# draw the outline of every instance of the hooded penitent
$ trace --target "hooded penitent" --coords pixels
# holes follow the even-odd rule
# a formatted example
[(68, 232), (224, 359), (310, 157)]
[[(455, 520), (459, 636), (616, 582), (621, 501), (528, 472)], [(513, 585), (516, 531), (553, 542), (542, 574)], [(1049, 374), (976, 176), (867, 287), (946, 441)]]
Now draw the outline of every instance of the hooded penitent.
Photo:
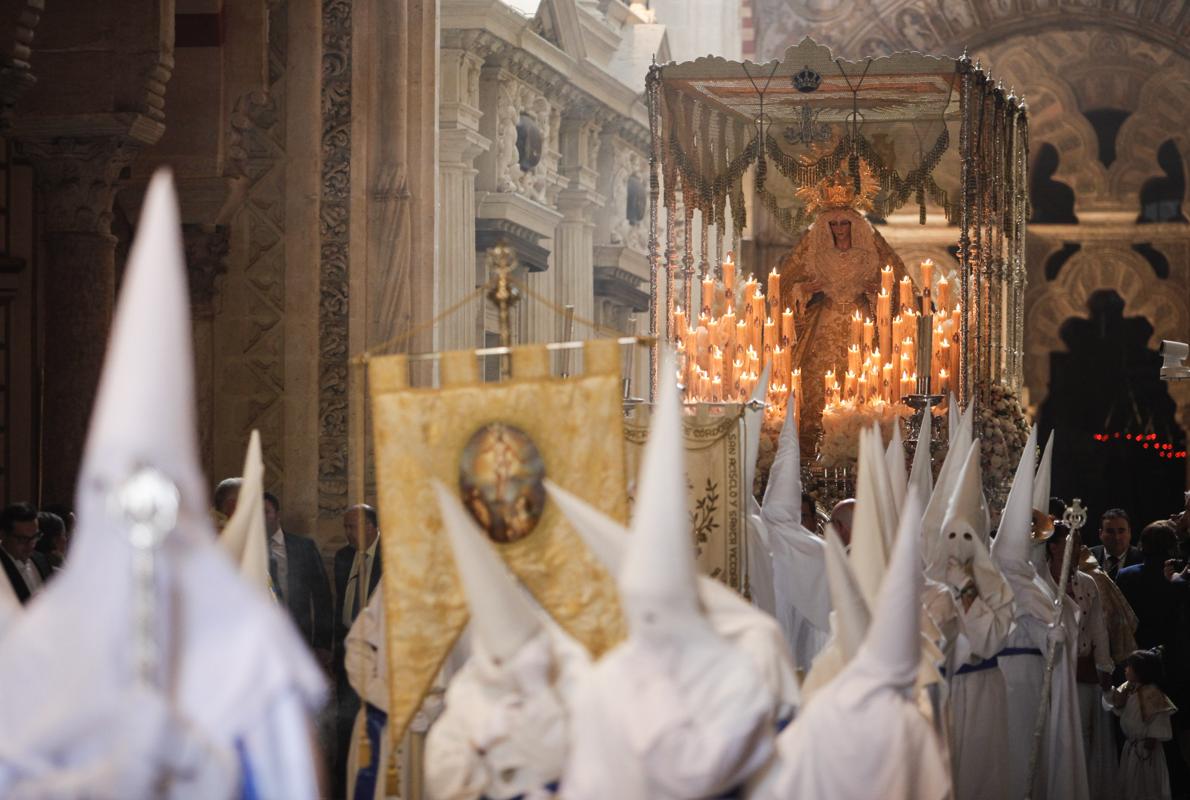
[(924, 512), (922, 523), (924, 542), (924, 555), (927, 565), (934, 560), (940, 541), (939, 535), (949, 506), (954, 487), (957, 482), (972, 442), (971, 411), (970, 407), (959, 416), (956, 423), (952, 404), (951, 418), (953, 422), (946, 455)]
[(932, 728), (911, 697), (920, 660), (920, 539), (917, 529), (921, 511), (920, 501), (909, 493), (889, 565), (863, 644), (846, 668), (818, 696), (778, 739), (779, 765), (751, 797), (772, 800), (788, 798), (829, 798), (843, 800), (878, 797), (894, 800), (939, 800), (951, 794), (944, 753)]
[(911, 471), (908, 480), (909, 487), (915, 488), (921, 498), (930, 498), (933, 488), (933, 481), (931, 457), (931, 451), (933, 415), (929, 413), (924, 413), (915, 448)]
[(800, 443), (793, 402), (789, 402), (760, 512), (761, 519), (767, 530), (772, 551), (777, 620), (781, 625), (797, 664), (805, 671), (824, 644), (829, 632), (830, 601), (824, 575), (824, 551), (822, 539), (802, 526)]
[(452, 679), (445, 695), (445, 710), (430, 731), (426, 747), (426, 783), (430, 796), (439, 800), (458, 800), (482, 796), (500, 800), (539, 793), (560, 780), (569, 738), (565, 696), (586, 665), (576, 644), (560, 652), (544, 621), (467, 510), (450, 490), (435, 480), (434, 487), (454, 562), (468, 602), (472, 651), (469, 661)]
[(575, 693), (571, 746), (561, 793), (570, 800), (617, 798), (636, 800), (714, 796), (739, 786), (770, 759), (776, 711), (770, 694), (749, 658), (715, 632), (702, 610), (695, 568), (686, 493), (681, 415), (671, 353), (663, 351), (660, 388), (641, 468), (631, 534), (618, 577), (622, 605), (629, 623), (629, 637), (595, 664)]
[[(0, 707), (0, 797), (152, 797), (163, 781), (169, 783), (172, 796), (221, 797), (253, 791), (264, 797), (313, 798), (319, 793), (308, 713), (323, 697), (322, 675), (291, 623), (274, 604), (243, 580), (216, 542), (207, 510), (207, 491), (199, 466), (195, 419), (188, 291), (177, 206), (168, 172), (158, 172), (150, 182), (123, 283), (88, 435), (76, 501), (78, 517), (71, 556), (60, 574), (25, 611), (0, 644), (0, 682), (23, 690), (7, 693)], [(150, 589), (137, 581), (131, 523), (116, 499), (134, 475), (153, 478), (158, 509), (168, 509), (168, 486), (177, 498), (176, 523), (157, 527), (162, 539), (152, 558), (154, 581)], [(138, 662), (135, 657), (147, 643), (156, 657)], [(151, 626), (139, 629), (133, 621), (148, 617)]]
[[(747, 538), (747, 545), (745, 549), (749, 592), (754, 606), (771, 615), (777, 615), (776, 589), (774, 583), (774, 555), (771, 537), (752, 492), (756, 474), (760, 435), (765, 413), (764, 403), (769, 384), (770, 364), (767, 362), (751, 398), (752, 402), (744, 408), (744, 486), (748, 488), (745, 500), (745, 527)], [(793, 406), (792, 400), (788, 405)]]
[(242, 474), (242, 482), (235, 510), (220, 533), (219, 540), (240, 570), (245, 579), (267, 591), (271, 591), (263, 502), (263, 481), (264, 473), (259, 432), (252, 430)]

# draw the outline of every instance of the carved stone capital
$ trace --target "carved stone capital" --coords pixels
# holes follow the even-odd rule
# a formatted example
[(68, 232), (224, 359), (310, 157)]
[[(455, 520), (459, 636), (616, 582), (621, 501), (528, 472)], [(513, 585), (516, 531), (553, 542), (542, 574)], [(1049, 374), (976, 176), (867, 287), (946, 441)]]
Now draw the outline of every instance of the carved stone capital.
[(130, 164), (140, 150), (140, 143), (125, 135), (89, 137), (21, 138), (17, 140), (18, 152), (33, 164), (38, 184), (45, 199), (45, 231), (50, 232), (70, 232), (110, 234), (113, 202), (117, 180), (122, 170)]
[(227, 163), (225, 174), (230, 177), (245, 177), (253, 180), (271, 167), (278, 150), (266, 135), (278, 123), (278, 104), (267, 91), (252, 91), (240, 96), (235, 102), (230, 120)]
[(184, 249), (187, 268), (192, 312), (195, 317), (207, 319), (213, 317), (218, 278), (227, 272), (226, 260), (229, 250), (229, 227), (224, 225), (183, 224)]

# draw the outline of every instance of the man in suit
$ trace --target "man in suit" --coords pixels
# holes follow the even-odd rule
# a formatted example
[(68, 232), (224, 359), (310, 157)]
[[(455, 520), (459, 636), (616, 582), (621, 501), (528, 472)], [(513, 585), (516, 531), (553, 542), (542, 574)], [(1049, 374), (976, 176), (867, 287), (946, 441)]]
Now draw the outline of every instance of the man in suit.
[(36, 545), (40, 537), (37, 510), (29, 503), (18, 503), (7, 506), (0, 514), (0, 562), (19, 602), (24, 604), (43, 587), (51, 572), (51, 567), (44, 555), (36, 551)]
[(1129, 515), (1121, 508), (1111, 508), (1102, 515), (1099, 536), (1101, 544), (1091, 548), (1092, 554), (1110, 578), (1115, 581), (1121, 568), (1141, 563), (1142, 555), (1138, 548), (1131, 546), (1132, 538)]
[[(337, 722), (338, 755), (333, 784), (336, 788), (335, 796), (339, 796), (344, 792), (351, 733), (355, 718), (360, 706), (360, 700), (348, 681), (344, 661), (344, 641), (351, 626), (379, 583), (382, 571), (377, 511), (371, 506), (361, 504), (348, 509), (343, 518), (344, 532), (347, 544), (336, 552), (334, 562), (336, 597), (334, 618), (335, 634), (334, 670), (337, 699)], [(367, 576), (361, 591), (361, 575)]]
[(277, 592), (306, 641), (326, 669), (330, 667), (332, 656), (332, 597), (321, 555), (315, 543), (309, 538), (282, 531), (279, 518), (280, 507), (278, 498), (270, 492), (264, 492), (265, 527), (269, 538), (269, 571)]

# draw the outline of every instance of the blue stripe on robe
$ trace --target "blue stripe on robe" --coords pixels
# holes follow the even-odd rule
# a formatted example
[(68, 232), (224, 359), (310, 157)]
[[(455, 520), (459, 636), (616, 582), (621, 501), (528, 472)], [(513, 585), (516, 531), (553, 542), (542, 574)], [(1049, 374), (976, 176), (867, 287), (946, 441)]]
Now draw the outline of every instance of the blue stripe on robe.
[(372, 800), (375, 794), (375, 789), (380, 769), (380, 761), (381, 743), (387, 721), (387, 713), (371, 704), (365, 702), (365, 729), (370, 745), (370, 758), (369, 763), (358, 770), (356, 778), (354, 800)]
[(261, 800), (256, 787), (246, 747), (242, 739), (237, 739), (236, 748), (241, 768), (241, 790), (240, 794), (241, 800)]

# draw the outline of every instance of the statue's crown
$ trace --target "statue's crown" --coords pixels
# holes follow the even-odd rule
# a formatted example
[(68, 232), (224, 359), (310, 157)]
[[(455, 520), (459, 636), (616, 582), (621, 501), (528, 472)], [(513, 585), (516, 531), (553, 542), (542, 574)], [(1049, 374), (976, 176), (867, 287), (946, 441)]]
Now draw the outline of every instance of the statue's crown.
[(879, 183), (864, 160), (860, 159), (860, 171), (859, 190), (856, 192), (856, 182), (853, 176), (839, 172), (824, 178), (817, 184), (800, 188), (795, 192), (811, 213), (828, 210), (845, 209), (867, 210), (871, 208), (871, 201), (879, 191)]
[(807, 65), (792, 77), (793, 86), (800, 92), (807, 93), (815, 91), (821, 83), (822, 79), (821, 75)]

